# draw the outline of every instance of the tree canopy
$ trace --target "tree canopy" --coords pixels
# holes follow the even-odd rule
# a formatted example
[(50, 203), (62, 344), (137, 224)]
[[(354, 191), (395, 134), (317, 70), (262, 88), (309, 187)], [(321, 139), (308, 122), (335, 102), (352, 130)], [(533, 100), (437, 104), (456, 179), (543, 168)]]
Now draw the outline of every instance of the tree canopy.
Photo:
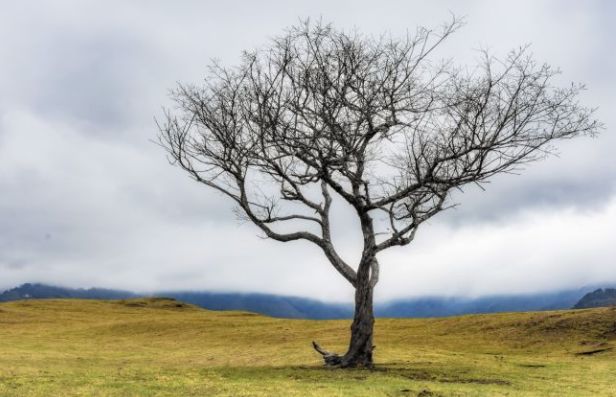
[[(386, 35), (376, 37), (339, 30), (328, 24), (304, 22), (287, 30), (266, 48), (245, 52), (239, 65), (231, 68), (213, 62), (202, 85), (179, 85), (173, 95), (178, 108), (168, 112), (160, 128), (160, 140), (173, 160), (196, 180), (222, 193), (236, 203), (240, 214), (260, 228), (267, 237), (281, 241), (305, 240), (318, 245), (335, 268), (354, 286), (372, 288), (378, 282), (379, 266), (375, 256), (388, 247), (409, 245), (420, 225), (449, 206), (451, 193), (467, 184), (481, 184), (496, 174), (512, 172), (552, 151), (551, 142), (597, 132), (601, 125), (593, 118), (593, 110), (577, 103), (583, 85), (556, 86), (552, 83), (559, 70), (535, 61), (525, 46), (500, 59), (483, 50), (479, 64), (471, 69), (455, 65), (452, 61), (435, 59), (435, 51), (461, 24), (455, 19), (437, 29), (422, 28), (400, 39)], [(330, 209), (335, 197), (352, 206), (360, 221), (363, 238), (362, 261), (358, 264), (349, 264), (339, 255), (332, 240)]]

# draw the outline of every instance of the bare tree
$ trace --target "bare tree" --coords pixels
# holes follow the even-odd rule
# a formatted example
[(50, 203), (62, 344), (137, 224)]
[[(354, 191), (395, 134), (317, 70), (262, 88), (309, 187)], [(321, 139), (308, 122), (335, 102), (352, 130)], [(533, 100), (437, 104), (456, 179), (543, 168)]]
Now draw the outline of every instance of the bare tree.
[[(602, 127), (593, 118), (593, 110), (579, 105), (576, 99), (583, 86), (553, 87), (552, 80), (558, 72), (547, 65), (537, 64), (524, 47), (499, 60), (482, 51), (482, 62), (471, 70), (432, 60), (434, 50), (461, 25), (456, 19), (438, 29), (419, 28), (414, 34), (398, 39), (385, 36), (378, 38), (337, 30), (328, 24), (305, 22), (289, 29), (264, 49), (244, 53), (240, 66), (228, 68), (214, 62), (202, 86), (181, 85), (173, 92), (177, 110), (167, 112), (165, 122), (160, 124), (159, 139), (173, 160), (197, 181), (217, 190), (235, 202), (240, 213), (270, 238), (282, 242), (305, 240), (319, 247), (335, 269), (355, 288), (355, 310), (348, 351), (343, 356), (328, 352), (312, 342), (327, 364), (343, 367), (373, 366), (373, 291), (379, 279), (378, 253), (392, 247), (410, 244), (420, 224), (448, 207), (451, 192), (467, 184), (481, 184), (494, 174), (512, 172), (550, 152), (552, 141), (596, 132)], [(353, 208), (361, 226), (363, 246), (359, 263), (349, 264), (340, 256), (332, 240), (330, 211), (333, 200), (341, 200)]]

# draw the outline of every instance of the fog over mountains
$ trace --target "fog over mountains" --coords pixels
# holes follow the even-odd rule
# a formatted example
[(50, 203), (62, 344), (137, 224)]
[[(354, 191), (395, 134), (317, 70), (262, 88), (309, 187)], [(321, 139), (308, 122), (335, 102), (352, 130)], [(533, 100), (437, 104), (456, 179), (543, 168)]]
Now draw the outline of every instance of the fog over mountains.
[[(97, 288), (85, 289), (75, 289), (39, 284), (28, 283), (0, 293), (0, 302), (29, 299), (71, 298), (90, 299), (125, 299), (143, 296), (165, 296), (212, 310), (236, 310), (253, 312), (275, 317), (317, 319), (339, 319), (352, 317), (353, 308), (351, 303), (329, 303), (306, 298), (257, 293), (232, 293), (185, 291), (173, 291), (150, 294), (140, 294), (132, 292)], [(571, 308), (587, 295), (591, 295), (597, 287), (585, 287), (577, 289), (538, 294), (489, 296), (477, 298), (443, 297), (429, 297), (401, 299), (375, 304), (376, 317), (439, 317), (478, 313), (554, 310)]]

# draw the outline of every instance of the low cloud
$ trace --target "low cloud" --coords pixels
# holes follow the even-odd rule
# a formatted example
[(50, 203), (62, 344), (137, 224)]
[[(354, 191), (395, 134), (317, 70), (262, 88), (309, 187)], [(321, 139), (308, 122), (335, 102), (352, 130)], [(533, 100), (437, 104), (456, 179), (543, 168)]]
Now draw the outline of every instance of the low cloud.
[[(480, 1), (427, 3), (421, 2), (350, 3), (269, 1), (251, 4), (192, 2), (148, 2), (147, 7), (118, 1), (93, 4), (66, 0), (51, 5), (25, 1), (6, 6), (0, 16), (0, 34), (11, 39), (0, 43), (0, 81), (0, 258), (0, 289), (35, 281), (78, 287), (95, 286), (141, 290), (196, 289), (273, 292), (337, 300), (352, 300), (352, 290), (315, 248), (302, 243), (284, 244), (261, 239), (255, 227), (235, 221), (230, 203), (169, 165), (162, 150), (151, 142), (156, 133), (154, 118), (168, 102), (167, 91), (177, 82), (199, 82), (210, 57), (236, 63), (242, 49), (258, 47), (300, 17), (322, 18), (340, 26), (377, 34), (387, 31), (400, 35), (419, 24), (433, 26), (449, 18), (449, 10), (466, 17), (467, 26), (458, 32), (440, 54), (467, 63), (476, 59), (475, 48), (487, 47), (500, 56), (516, 45), (532, 42), (536, 57), (563, 68), (562, 82), (583, 81), (589, 84), (582, 101), (598, 108), (597, 116), (608, 127), (598, 139), (580, 138), (559, 145), (559, 155), (533, 165), (519, 176), (503, 175), (486, 186), (486, 192), (473, 187), (453, 199), (462, 205), (439, 216), (420, 230), (414, 245), (383, 255), (382, 281), (377, 293), (380, 299), (428, 294), (465, 295), (540, 291), (615, 281), (613, 237), (616, 233), (616, 163), (613, 158), (616, 136), (610, 128), (614, 123), (616, 53), (613, 49), (613, 5), (605, 2), (581, 3), (572, 1), (518, 2), (505, 5)], [(345, 257), (355, 259), (358, 246), (349, 214), (341, 211), (337, 240)]]

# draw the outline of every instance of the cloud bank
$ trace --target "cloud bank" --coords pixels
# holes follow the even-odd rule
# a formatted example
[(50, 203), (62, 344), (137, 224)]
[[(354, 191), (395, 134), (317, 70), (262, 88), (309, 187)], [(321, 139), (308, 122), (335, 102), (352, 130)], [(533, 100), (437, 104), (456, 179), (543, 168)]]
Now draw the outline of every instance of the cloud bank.
[[(449, 12), (466, 17), (467, 25), (442, 49), (442, 56), (471, 63), (478, 57), (475, 49), (488, 47), (498, 55), (529, 42), (538, 59), (563, 68), (562, 82), (587, 82), (583, 102), (600, 107), (596, 116), (608, 126), (599, 139), (581, 138), (559, 145), (560, 155), (526, 169), (523, 175), (498, 177), (483, 191), (471, 189), (455, 198), (461, 205), (422, 227), (413, 245), (383, 255), (378, 299), (424, 295), (477, 295), (544, 291), (616, 280), (616, 172), (614, 124), (616, 52), (612, 20), (616, 8), (611, 2), (527, 1), (505, 4), (483, 1), (430, 3), (399, 1), (368, 2), (282, 1), (250, 2), (97, 2), (63, 1), (39, 3), (25, 1), (5, 6), (0, 22), (0, 88), (0, 290), (24, 282), (37, 281), (77, 287), (96, 286), (139, 290), (198, 289), (272, 292), (335, 300), (351, 300), (352, 291), (315, 248), (302, 244), (283, 244), (261, 239), (253, 226), (236, 222), (230, 204), (219, 195), (194, 183), (167, 163), (164, 152), (151, 142), (157, 132), (153, 119), (168, 102), (167, 93), (177, 82), (199, 82), (210, 58), (236, 63), (241, 50), (265, 44), (285, 27), (304, 17), (321, 18), (349, 29), (356, 27), (368, 33), (404, 34), (418, 25), (437, 25), (449, 18)], [(338, 241), (346, 258), (355, 258), (358, 243), (347, 215), (342, 214)]]

